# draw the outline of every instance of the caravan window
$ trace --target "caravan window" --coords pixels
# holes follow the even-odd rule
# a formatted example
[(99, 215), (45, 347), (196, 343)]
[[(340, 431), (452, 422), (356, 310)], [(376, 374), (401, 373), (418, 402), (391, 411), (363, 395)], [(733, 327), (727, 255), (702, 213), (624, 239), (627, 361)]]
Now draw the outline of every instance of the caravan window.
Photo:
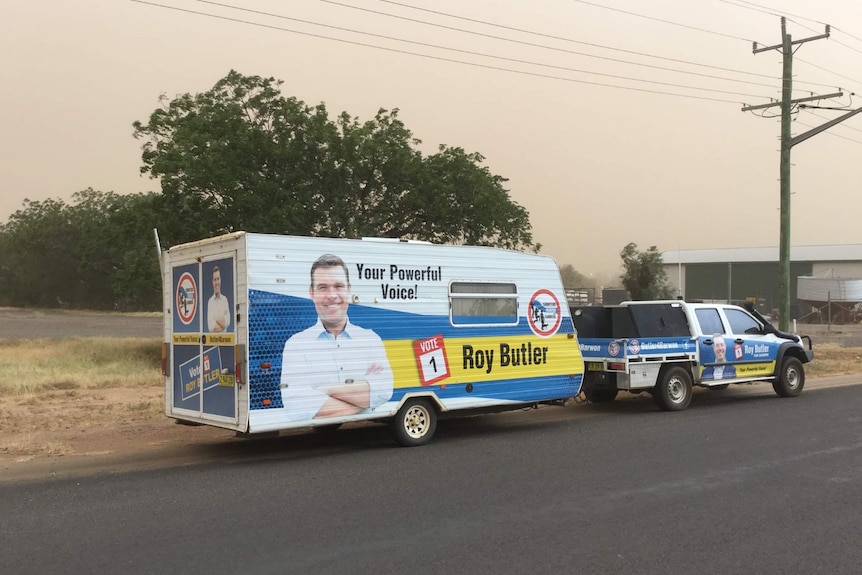
[(452, 324), (458, 326), (499, 325), (514, 325), (518, 324), (517, 286), (513, 283), (451, 282), (450, 287), (450, 319)]

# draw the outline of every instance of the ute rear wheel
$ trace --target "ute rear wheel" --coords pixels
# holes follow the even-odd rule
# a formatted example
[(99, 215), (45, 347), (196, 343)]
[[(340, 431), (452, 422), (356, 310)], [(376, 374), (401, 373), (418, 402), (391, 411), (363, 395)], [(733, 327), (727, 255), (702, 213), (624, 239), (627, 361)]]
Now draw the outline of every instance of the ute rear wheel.
[(593, 389), (585, 390), (584, 392), (586, 399), (592, 403), (603, 403), (612, 402), (616, 397), (618, 393), (618, 389), (601, 388), (599, 389)]
[(682, 367), (678, 366), (674, 366), (663, 370), (653, 391), (653, 398), (658, 407), (666, 411), (681, 411), (687, 409), (691, 401), (692, 395), (692, 380), (689, 371)]
[(616, 397), (618, 393), (616, 386), (611, 384), (607, 375), (602, 373), (594, 372), (589, 372), (585, 374), (582, 391), (587, 400), (592, 403), (604, 403), (613, 401)]
[(429, 400), (421, 398), (407, 400), (397, 413), (392, 421), (395, 438), (400, 445), (409, 447), (422, 445), (430, 441), (435, 433), (437, 421), (437, 413)]
[(805, 378), (804, 369), (800, 360), (794, 357), (785, 357), (781, 364), (781, 368), (777, 376), (773, 382), (773, 388), (777, 395), (784, 397), (794, 397), (800, 395), (804, 386)]

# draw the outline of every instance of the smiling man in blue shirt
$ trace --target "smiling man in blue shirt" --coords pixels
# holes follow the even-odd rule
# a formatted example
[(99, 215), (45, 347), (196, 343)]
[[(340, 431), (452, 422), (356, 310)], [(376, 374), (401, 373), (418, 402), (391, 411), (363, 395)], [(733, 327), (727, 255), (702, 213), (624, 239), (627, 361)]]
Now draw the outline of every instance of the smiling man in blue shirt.
[(382, 340), (375, 332), (350, 323), (347, 313), (351, 289), (348, 268), (340, 257), (326, 253), (312, 264), (309, 293), (319, 318), (313, 326), (290, 337), (285, 344), (282, 357), (281, 390), (284, 408), (292, 421), (345, 416), (372, 411), (391, 398), (393, 387), (393, 375)]

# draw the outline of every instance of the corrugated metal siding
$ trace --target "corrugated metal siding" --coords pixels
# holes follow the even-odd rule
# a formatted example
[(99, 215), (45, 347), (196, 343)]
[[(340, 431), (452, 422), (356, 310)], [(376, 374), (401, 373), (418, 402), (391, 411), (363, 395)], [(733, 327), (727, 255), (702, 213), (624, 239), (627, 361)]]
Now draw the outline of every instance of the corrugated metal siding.
[[(759, 309), (768, 312), (778, 306), (779, 263), (742, 263), (734, 262), (730, 266), (726, 263), (713, 263), (687, 264), (683, 266), (686, 301), (704, 300), (743, 301), (749, 298), (757, 298)], [(812, 263), (792, 263), (790, 267), (791, 279), (811, 274)], [(798, 305), (796, 281), (791, 281), (791, 305)], [(675, 265), (668, 273), (677, 273)], [(728, 296), (729, 278), (731, 292)]]

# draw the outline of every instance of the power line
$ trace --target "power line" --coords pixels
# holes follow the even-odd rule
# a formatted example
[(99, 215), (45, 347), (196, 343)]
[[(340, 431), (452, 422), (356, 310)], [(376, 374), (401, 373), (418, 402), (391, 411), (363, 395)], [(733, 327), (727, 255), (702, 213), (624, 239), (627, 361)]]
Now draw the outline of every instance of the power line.
[(838, 31), (860, 42), (862, 42), (862, 38), (860, 38), (840, 28), (833, 26), (833, 29)]
[(676, 26), (710, 34), (742, 41), (749, 43), (755, 42), (753, 40), (710, 30), (676, 22), (642, 14), (637, 13), (598, 4), (584, 0), (571, 0), (574, 2), (592, 6), (641, 18)]
[[(474, 56), (489, 58), (515, 63), (528, 65), (622, 80), (640, 82), (660, 86), (710, 92), (720, 94), (758, 98), (767, 98), (759, 95), (700, 87), (661, 81), (640, 79), (632, 77), (591, 71), (496, 55), (399, 38), (387, 35), (372, 33), (334, 25), (320, 23), (288, 16), (241, 7), (212, 0), (195, 0), (197, 2), (274, 18), (292, 21), (358, 34), (420, 46)], [(724, 78), (719, 79), (753, 84), (752, 82), (742, 81)], [(762, 86), (773, 88), (774, 86), (763, 84), (755, 84)], [(707, 76), (713, 78), (717, 77)]]
[[(623, 10), (598, 4), (584, 0), (572, 0), (572, 1), (629, 15), (659, 22), (691, 29), (702, 32), (750, 42), (754, 41), (743, 38), (706, 29), (696, 27), (676, 22)], [(773, 14), (777, 16), (782, 15), (767, 7), (744, 0), (740, 0), (735, 4), (727, 0), (718, 0), (731, 5), (735, 5), (741, 8), (749, 8), (745, 6), (739, 4), (747, 4), (755, 7), (762, 8), (764, 13)], [(821, 67), (817, 66), (821, 69), (837, 76), (857, 82), (850, 78)], [(862, 52), (839, 41), (832, 39), (832, 41), (854, 51), (862, 53)], [(801, 16), (796, 15), (795, 17), (826, 25), (822, 22)], [(799, 59), (800, 62), (808, 63), (803, 60)], [(818, 85), (825, 86), (823, 83)]]
[[(129, 0), (136, 3), (220, 20), (249, 25), (272, 30), (297, 34), (310, 37), (370, 48), (445, 62), (459, 64), (486, 69), (506, 72), (529, 76), (595, 86), (619, 89), (638, 92), (700, 100), (735, 104), (740, 102), (733, 100), (692, 95), (615, 85), (550, 75), (470, 62), (408, 51), (338, 38), (240, 19), (203, 12), (141, 0)], [(767, 98), (762, 96), (755, 96), (759, 98)]]
[(862, 50), (860, 50), (849, 45), (834, 39), (832, 39), (833, 42), (842, 46), (857, 53), (862, 54)]
[[(857, 140), (838, 134), (828, 131), (825, 132), (825, 133), (832, 136), (853, 142), (858, 144), (862, 144), (862, 141)], [(798, 119), (793, 122), (807, 128), (813, 129), (817, 127), (815, 127), (800, 121)]]
[(835, 72), (823, 67), (803, 59), (799, 58), (795, 58), (796, 61), (804, 63), (808, 65), (826, 72), (853, 82), (857, 84), (862, 84), (862, 83), (855, 79), (845, 75)]
[[(379, 0), (382, 2), (424, 12), (508, 30), (602, 49), (689, 65), (776, 80), (781, 80), (778, 77), (684, 60), (645, 53), (637, 51), (602, 45), (510, 26), (503, 25), (449, 13), (411, 5), (392, 0)], [(356, 9), (385, 15), (430, 25), (453, 29), (453, 28), (433, 23), (426, 22), (349, 5), (331, 0), (320, 0), (320, 1)], [(571, 52), (580, 55), (611, 60), (601, 56)], [(621, 60), (612, 60), (629, 64), (647, 66), (644, 64)], [(675, 69), (659, 68), (659, 69), (691, 74), (692, 73)], [(458, 30), (472, 34), (485, 35), (480, 33), (466, 30)], [(835, 87), (827, 84), (812, 84), (824, 87)], [(513, 42), (519, 41), (506, 38), (501, 39)], [(553, 50), (557, 48), (538, 45)]]
[[(825, 120), (830, 121), (833, 119), (826, 116), (811, 111), (812, 106), (800, 106), (801, 111), (806, 112), (816, 117)], [(862, 133), (862, 129), (842, 123), (835, 127), (841, 127)]]
[[(860, 54), (862, 54), (862, 50), (852, 47), (840, 41), (835, 39), (830, 36), (830, 40), (834, 43)], [(804, 25), (794, 20), (790, 19), (788, 20), (792, 22), (810, 32), (819, 33), (819, 31), (812, 28)], [(826, 25), (827, 26), (831, 27), (832, 26)]]
[[(814, 19), (799, 15), (792, 14), (785, 12), (781, 13), (777, 13), (775, 9), (771, 8), (745, 0), (736, 0), (736, 1), (740, 7), (746, 8), (747, 7), (740, 4), (745, 4), (764, 9), (759, 11), (777, 16), (792, 16), (792, 17), (810, 21), (822, 25), (827, 25), (827, 23)], [(844, 30), (832, 25), (832, 29), (840, 32), (862, 43), (862, 39)], [(733, 2), (726, 0), (718, 0), (732, 5)], [(753, 10), (755, 8), (748, 8)]]
[(746, 2), (726, 0), (717, 0), (720, 2), (737, 7), (749, 10), (774, 16), (781, 16), (770, 9), (765, 7), (757, 7), (747, 6), (744, 4), (751, 4), (750, 2)]
[[(515, 27), (507, 26), (445, 12), (415, 6), (392, 0), (379, 0), (385, 3), (420, 11), (480, 24), (517, 32), (614, 51), (690, 65), (715, 69), (776, 80), (781, 80), (773, 76), (671, 58), (571, 39)], [(678, 73), (767, 87), (774, 87), (765, 84), (663, 67), (578, 52), (506, 38), (429, 22), (347, 4), (333, 0), (318, 0), (322, 2), (371, 13), (442, 28), (490, 38), (579, 55), (583, 56)], [(839, 88), (835, 85), (797, 80), (796, 84), (834, 88)], [(744, 9), (748, 7), (732, 3), (728, 0), (718, 0)], [(794, 88), (794, 91), (811, 92), (800, 88)], [(196, 0), (201, 2), (216, 3), (209, 0)], [(767, 12), (771, 15), (777, 14)]]
[[(819, 24), (822, 26), (829, 26), (833, 29), (842, 33), (861, 42), (861, 39), (853, 35), (827, 23), (814, 19), (799, 15), (783, 12), (779, 12), (774, 9), (758, 4), (744, 0), (738, 0), (734, 1), (728, 0), (718, 0), (721, 2), (739, 7), (779, 17), (784, 16), (805, 20)], [(831, 41), (848, 49), (858, 53), (862, 54), (862, 50), (857, 49), (831, 37)], [(788, 19), (808, 31), (815, 33), (820, 32), (789, 18)]]
[[(759, 8), (766, 13), (776, 16), (782, 16), (798, 18), (826, 26), (828, 23), (823, 22), (803, 16), (784, 12), (779, 12), (776, 8), (772, 8), (746, 0), (736, 0), (737, 5), (743, 4)], [(718, 0), (729, 4), (728, 0)], [(744, 8), (747, 6), (739, 6)], [(755, 8), (748, 8), (753, 10)]]

